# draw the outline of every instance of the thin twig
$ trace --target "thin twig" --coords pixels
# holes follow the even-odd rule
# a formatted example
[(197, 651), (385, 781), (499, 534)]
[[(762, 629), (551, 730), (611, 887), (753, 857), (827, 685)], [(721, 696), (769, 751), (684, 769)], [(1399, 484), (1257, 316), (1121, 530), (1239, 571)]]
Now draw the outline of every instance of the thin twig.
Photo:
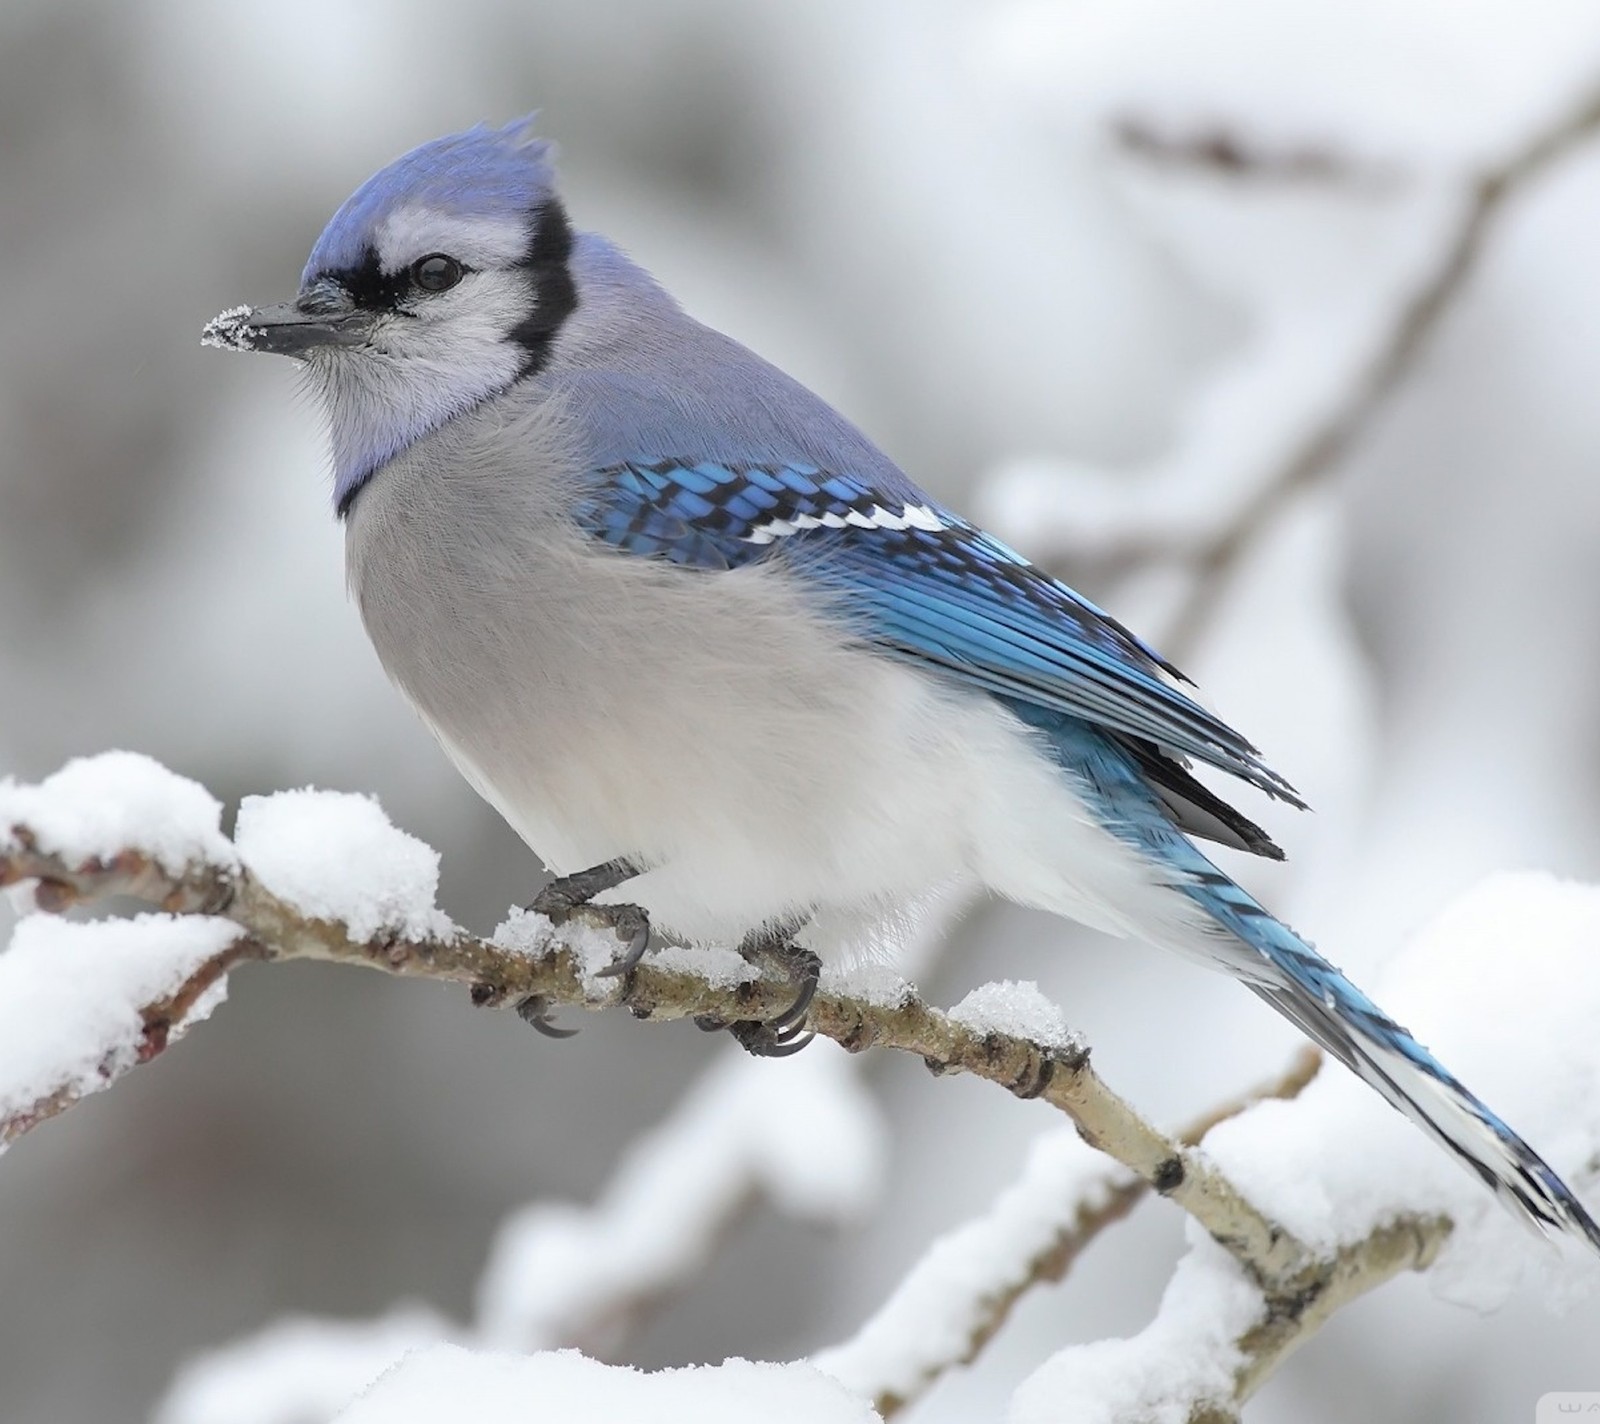
[[(131, 1065), (110, 1057), (98, 1069), (101, 1081), (107, 1085), (129, 1067), (151, 1061), (166, 1050), (173, 1038), (173, 1030), (181, 1027), (201, 997), (241, 962), (266, 957), (261, 946), (244, 934), (202, 962), (170, 992), (139, 1007), (142, 1024)], [(85, 1094), (83, 1088), (67, 1085), (0, 1115), (0, 1150), (28, 1131), (78, 1103)]]
[(1204, 170), (1238, 180), (1287, 184), (1324, 184), (1369, 189), (1392, 186), (1402, 176), (1393, 165), (1354, 158), (1327, 144), (1273, 145), (1250, 139), (1217, 124), (1187, 131), (1167, 130), (1139, 116), (1128, 115), (1112, 121), (1111, 133), (1118, 146), (1129, 155), (1164, 168)]

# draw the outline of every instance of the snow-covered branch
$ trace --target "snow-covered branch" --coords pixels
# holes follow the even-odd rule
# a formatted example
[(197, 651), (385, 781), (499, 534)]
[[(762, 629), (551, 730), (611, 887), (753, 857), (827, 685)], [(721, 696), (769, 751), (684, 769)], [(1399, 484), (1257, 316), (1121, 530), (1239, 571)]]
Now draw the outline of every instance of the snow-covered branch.
[[(1160, 1417), (1226, 1420), (1290, 1352), (1345, 1304), (1403, 1270), (1430, 1267), (1460, 1292), (1491, 1302), (1524, 1255), (1490, 1239), (1516, 1229), (1479, 1188), (1347, 1073), (1317, 1074), (1307, 1058), (1246, 1103), (1223, 1106), (1175, 1137), (1156, 1130), (1101, 1080), (1053, 1007), (1028, 985), (984, 985), (947, 1013), (928, 1005), (904, 982), (826, 980), (811, 1014), (816, 1031), (855, 1052), (876, 1043), (919, 1055), (935, 1073), (965, 1071), (1066, 1112), (1074, 1129), (1043, 1138), (1026, 1173), (985, 1215), (943, 1239), (859, 1334), (814, 1363), (888, 1414), (982, 1348), (1026, 1290), (1062, 1275), (1085, 1245), (1152, 1187), (1189, 1211), (1193, 1244), (1153, 1322), (1138, 1337), (1064, 1350), (1018, 1392), (1013, 1422)], [(0, 785), (0, 879), (54, 908), (121, 894), (166, 907), (160, 914), (82, 924), (41, 915), (25, 919), (0, 964), (0, 1107), (8, 1140), (154, 1052), (219, 1001), (226, 972), (245, 959), (317, 958), (468, 985), (476, 1002), (596, 1009), (620, 1004), (640, 1018), (753, 1018), (782, 1006), (790, 986), (765, 980), (739, 958), (658, 950), (624, 983), (598, 974), (619, 951), (611, 933), (578, 917), (563, 926), (519, 911), (488, 940), (464, 933), (435, 908), (438, 858), (362, 797), (303, 791), (245, 800), (231, 842), (220, 833), (220, 807), (200, 788), (144, 758), (113, 754), (74, 763), (38, 786)], [(479, 1347), (547, 1348), (577, 1340), (591, 1345), (685, 1281), (757, 1190), (826, 1212), (847, 1210), (853, 1176), (806, 1174), (806, 1160), (875, 1140), (838, 1054), (783, 1069), (820, 1075), (783, 1106), (754, 1071), (714, 1078), (631, 1162), (593, 1212), (537, 1209), (515, 1222), (495, 1252), (474, 1327), (411, 1315), (337, 1332), (315, 1327), (323, 1402), (347, 1398), (375, 1359), (453, 1339)], [(1592, 1051), (1600, 893), (1531, 876), (1496, 881), (1401, 962), (1411, 972), (1388, 990), (1402, 1011), (1433, 1008), (1451, 1060), (1502, 1066), (1495, 1096), (1553, 1146), (1552, 1160), (1580, 1186), (1600, 1168), (1600, 1056)], [(673, 1232), (660, 1233), (662, 1198), (679, 1193)], [(487, 1377), (510, 1366), (487, 1353), (472, 1367)], [(809, 1140), (795, 1125), (821, 1113)], [(248, 1357), (226, 1371), (260, 1371)]]
[(773, 1203), (790, 1216), (837, 1225), (857, 1218), (875, 1197), (883, 1170), (882, 1125), (873, 1100), (845, 1055), (824, 1048), (777, 1074), (763, 1071), (764, 1065), (732, 1053), (708, 1070), (667, 1119), (633, 1146), (597, 1202), (590, 1208), (542, 1201), (523, 1208), (502, 1224), (478, 1290), (477, 1336), (494, 1348), (526, 1350), (576, 1345), (593, 1354), (609, 1355), (632, 1328), (701, 1272), (739, 1221), (757, 1203)]
[(1282, 1361), (1344, 1306), (1404, 1271), (1428, 1267), (1450, 1231), (1448, 1219), (1406, 1217), (1379, 1226), (1338, 1253), (1314, 1288), (1298, 1293), (1262, 1292), (1215, 1243), (1200, 1241), (1179, 1264), (1152, 1323), (1135, 1337), (1070, 1347), (1056, 1355), (1021, 1385), (1013, 1400), (1007, 1424), (1115, 1424), (1158, 1419), (1176, 1424), (1236, 1424), (1240, 1406), (1256, 1392)]
[(223, 996), (225, 974), (239, 962), (258, 955), (258, 948), (229, 921), (202, 916), (142, 915), (134, 919), (80, 924), (38, 916), (23, 922), (0, 963), (0, 1150), (30, 1129), (107, 1086), (132, 1067), (152, 1060), (194, 1023), (207, 1017)]
[[(728, 1021), (772, 1016), (793, 993), (787, 982), (764, 978), (736, 956), (655, 954), (623, 980), (598, 976), (619, 952), (610, 932), (585, 923), (581, 911), (559, 928), (540, 916), (517, 912), (491, 940), (466, 934), (434, 907), (437, 855), (389, 825), (374, 802), (361, 797), (305, 792), (245, 800), (233, 845), (218, 844), (220, 809), (200, 788), (143, 758), (116, 755), (74, 763), (38, 787), (7, 787), (1, 796), (0, 882), (39, 881), (52, 907), (115, 894), (221, 910), (264, 959), (323, 959), (463, 984), (477, 1003), (599, 1008), (621, 1005), (641, 1020), (710, 1017)], [(1020, 1096), (1041, 1098), (1069, 1115), (1084, 1138), (1184, 1208), (1263, 1281), (1297, 1280), (1313, 1259), (1291, 1234), (1261, 1214), (1205, 1162), (1152, 1126), (1101, 1079), (1052, 1006), (1020, 986), (977, 993), (949, 1014), (932, 1007), (901, 981), (856, 992), (826, 979), (811, 1008), (809, 1026), (855, 1053), (877, 1044), (916, 1054), (936, 1073), (968, 1072)], [(99, 820), (118, 783), (132, 783), (155, 829), (142, 833), (126, 816), (109, 827)], [(112, 778), (100, 794), (93, 791), (102, 769)]]
[[(1082, 1251), (1105, 1229), (1123, 1219), (1146, 1194), (1148, 1184), (1094, 1152), (1070, 1129), (1056, 1129), (1037, 1139), (1019, 1181), (1007, 1187), (985, 1213), (937, 1240), (884, 1304), (848, 1341), (814, 1356), (814, 1363), (873, 1401), (885, 1419), (922, 1395), (950, 1368), (974, 1360), (1027, 1292), (1039, 1285), (1062, 1280)], [(1321, 1056), (1310, 1048), (1299, 1053), (1285, 1072), (1244, 1098), (1217, 1107), (1186, 1127), (1177, 1140), (1194, 1147), (1210, 1129), (1263, 1099), (1295, 1097), (1319, 1070)]]

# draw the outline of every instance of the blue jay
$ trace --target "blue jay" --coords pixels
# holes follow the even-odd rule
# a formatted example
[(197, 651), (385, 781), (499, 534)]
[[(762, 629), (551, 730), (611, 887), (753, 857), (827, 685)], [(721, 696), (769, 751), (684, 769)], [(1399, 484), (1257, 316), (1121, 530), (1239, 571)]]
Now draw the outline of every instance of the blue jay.
[(429, 141), (367, 180), (315, 242), (294, 302), (226, 313), (206, 329), (212, 343), (297, 357), (327, 414), (350, 587), (383, 665), (462, 773), (560, 877), (534, 904), (558, 915), (606, 894), (635, 964), (651, 921), (691, 943), (734, 943), (782, 958), (796, 978), (795, 1008), (769, 1023), (743, 1026), (746, 1046), (773, 1054), (798, 1047), (818, 953), (892, 934), (897, 918), (938, 891), (962, 883), (1199, 958), (1239, 979), (1418, 1124), (1526, 1220), (1600, 1245), (1600, 1229), (1547, 1163), (1377, 1005), (1209, 861), (1191, 836), (1281, 859), (1269, 836), (1189, 774), (1199, 761), (1298, 807), (1304, 803), (1246, 739), (1196, 702), (1179, 671), (1124, 626), (932, 498), (824, 401), (736, 342), (698, 323), (608, 239), (571, 228), (547, 147), (524, 120)]

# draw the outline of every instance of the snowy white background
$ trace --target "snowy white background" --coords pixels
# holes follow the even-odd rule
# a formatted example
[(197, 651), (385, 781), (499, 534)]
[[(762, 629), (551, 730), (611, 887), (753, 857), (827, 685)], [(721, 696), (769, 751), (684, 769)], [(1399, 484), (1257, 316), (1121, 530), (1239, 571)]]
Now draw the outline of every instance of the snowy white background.
[[(1194, 528), (1330, 403), (1450, 222), (1465, 172), (1502, 157), (1600, 76), (1600, 13), (1586, 3), (955, 3), (585, 0), (579, 3), (7, 3), (0, 5), (0, 245), (12, 274), (0, 351), (0, 767), (35, 779), (73, 754), (119, 744), (150, 752), (229, 798), (309, 783), (377, 793), (394, 819), (443, 850), (443, 906), (482, 932), (534, 888), (535, 862), (460, 783), (387, 687), (345, 601), (317, 429), (286, 364), (200, 351), (198, 327), (224, 306), (287, 296), (326, 216), (371, 168), (435, 132), (542, 107), (577, 221), (617, 236), (692, 307), (823, 390), (941, 496), (981, 513), (1029, 550), (1084, 560), (1131, 509), (1145, 526)], [(1362, 981), (1444, 903), (1490, 870), (1528, 865), (1600, 880), (1600, 480), (1600, 154), (1584, 148), (1516, 199), (1421, 364), (1319, 497), (1273, 528), (1186, 664), (1320, 810), (1314, 818), (1263, 810), (1294, 860), (1251, 881)], [(464, 1320), (501, 1221), (527, 1202), (600, 1200), (629, 1144), (667, 1115), (721, 1047), (695, 1032), (599, 1019), (561, 1046), (442, 990), (304, 965), (241, 975), (210, 1029), (0, 1160), (0, 1419), (28, 1424), (130, 1419), (151, 1408), (188, 1352), (236, 1339), (287, 1312), (372, 1318), (407, 1300)], [(867, 1065), (881, 1104), (882, 1181), (853, 1203), (759, 1206), (695, 1283), (625, 1337), (582, 1342), (644, 1365), (795, 1356), (844, 1338), (939, 1233), (978, 1211), (1020, 1172), (1047, 1111), (886, 1056)], [(1295, 1039), (1247, 994), (1172, 959), (993, 907), (973, 915), (925, 988), (948, 1003), (985, 978), (1037, 979), (1090, 1042), (1108, 1079), (1169, 1123), (1279, 1068)], [(1341, 1316), (1267, 1387), (1253, 1420), (1517, 1420), (1543, 1390), (1599, 1384), (1600, 1306), (1553, 1311), (1532, 1287), (1481, 1317), (1403, 1279)], [(999, 1419), (1015, 1383), (1063, 1341), (1132, 1332), (1149, 1320), (1182, 1242), (1177, 1212), (1151, 1204), (1082, 1259), (1065, 1288), (1033, 1298), (977, 1368), (941, 1385), (916, 1420)], [(1130, 126), (1160, 135), (1233, 134), (1267, 154), (1332, 158), (1257, 177), (1149, 160), (1115, 138)], [(1152, 630), (1170, 615), (1169, 584), (1089, 588)]]

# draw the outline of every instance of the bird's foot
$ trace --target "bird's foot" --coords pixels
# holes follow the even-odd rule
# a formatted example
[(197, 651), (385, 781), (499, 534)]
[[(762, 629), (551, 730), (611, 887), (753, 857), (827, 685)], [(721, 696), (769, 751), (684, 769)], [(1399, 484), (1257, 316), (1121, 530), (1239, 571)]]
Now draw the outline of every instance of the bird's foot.
[[(526, 908), (560, 925), (566, 923), (581, 910), (586, 921), (611, 928), (626, 946), (619, 958), (596, 973), (601, 977), (626, 976), (638, 965), (648, 947), (650, 932), (649, 916), (636, 905), (593, 905), (592, 897), (616, 887), (639, 873), (639, 867), (625, 859), (618, 859), (551, 881)], [(573, 1037), (578, 1030), (560, 1028), (550, 1019), (550, 1006), (542, 995), (530, 995), (516, 1004), (517, 1014), (544, 1036), (559, 1039)]]
[(640, 906), (629, 904), (594, 905), (592, 901), (594, 896), (614, 888), (640, 873), (638, 866), (626, 859), (619, 859), (554, 880), (539, 893), (527, 908), (544, 915), (556, 924), (567, 923), (580, 908), (587, 922), (610, 928), (626, 946), (615, 961), (595, 973), (597, 977), (625, 977), (639, 964), (649, 945), (650, 925), (647, 913)]
[(787, 1057), (803, 1049), (815, 1036), (804, 1024), (819, 983), (821, 962), (817, 954), (794, 943), (792, 927), (775, 930), (752, 931), (738, 948), (742, 957), (759, 967), (776, 966), (789, 978), (796, 992), (793, 1001), (782, 1012), (766, 1020), (746, 1020), (727, 1023), (710, 1016), (696, 1018), (697, 1025), (707, 1031), (724, 1029), (754, 1057)]

